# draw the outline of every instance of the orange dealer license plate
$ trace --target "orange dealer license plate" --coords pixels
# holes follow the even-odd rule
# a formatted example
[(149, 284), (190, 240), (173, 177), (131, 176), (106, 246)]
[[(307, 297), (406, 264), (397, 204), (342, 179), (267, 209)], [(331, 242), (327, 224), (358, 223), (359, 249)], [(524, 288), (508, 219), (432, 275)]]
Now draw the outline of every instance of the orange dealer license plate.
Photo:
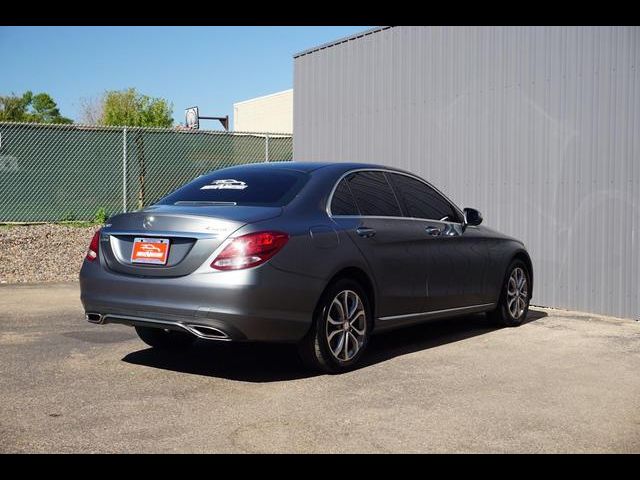
[(169, 249), (169, 239), (153, 238), (147, 238), (135, 237), (131, 257), (131, 262), (135, 263), (154, 264), (165, 265), (167, 261)]

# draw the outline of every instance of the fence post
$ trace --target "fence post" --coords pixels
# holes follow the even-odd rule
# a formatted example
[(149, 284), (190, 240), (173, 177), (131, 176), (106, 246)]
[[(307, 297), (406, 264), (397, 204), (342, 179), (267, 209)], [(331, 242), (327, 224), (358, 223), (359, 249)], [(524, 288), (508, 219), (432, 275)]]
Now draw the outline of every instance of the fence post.
[(269, 162), (269, 134), (265, 135), (265, 162)]
[(127, 213), (127, 129), (128, 128), (124, 127), (123, 132), (123, 211)]

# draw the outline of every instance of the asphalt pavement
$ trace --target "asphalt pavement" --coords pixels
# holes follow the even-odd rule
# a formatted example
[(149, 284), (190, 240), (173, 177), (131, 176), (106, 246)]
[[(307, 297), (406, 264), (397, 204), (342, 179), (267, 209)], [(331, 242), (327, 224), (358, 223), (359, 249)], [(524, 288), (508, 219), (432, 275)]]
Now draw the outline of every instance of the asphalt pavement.
[(84, 321), (77, 283), (0, 286), (0, 452), (536, 452), (640, 452), (640, 322), (545, 309), (531, 309), (527, 323), (518, 328), (495, 328), (482, 314), (441, 321), (373, 337), (364, 367), (343, 375), (315, 375), (304, 370), (292, 347), (273, 345), (235, 345), (198, 341), (190, 352), (175, 354), (154, 351), (140, 341), (132, 328), (120, 325), (97, 326)]

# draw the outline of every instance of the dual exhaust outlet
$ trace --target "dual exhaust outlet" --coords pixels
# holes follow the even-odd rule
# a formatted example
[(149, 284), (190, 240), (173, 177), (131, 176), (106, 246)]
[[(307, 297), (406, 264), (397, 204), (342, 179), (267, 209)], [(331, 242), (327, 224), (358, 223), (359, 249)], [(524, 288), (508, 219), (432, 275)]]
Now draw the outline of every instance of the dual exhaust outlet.
[(210, 340), (231, 340), (228, 334), (217, 328), (209, 326), (196, 324), (187, 324), (178, 322), (116, 315), (105, 315), (94, 312), (86, 312), (85, 317), (88, 322), (96, 324), (117, 323), (133, 326), (157, 326), (157, 328), (170, 328), (175, 330), (177, 327), (199, 338)]

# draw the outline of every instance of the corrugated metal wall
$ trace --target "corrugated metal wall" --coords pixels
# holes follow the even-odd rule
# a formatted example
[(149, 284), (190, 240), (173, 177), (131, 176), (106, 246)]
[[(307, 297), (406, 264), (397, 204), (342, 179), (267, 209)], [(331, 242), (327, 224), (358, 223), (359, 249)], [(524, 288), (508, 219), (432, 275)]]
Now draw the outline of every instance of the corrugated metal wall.
[(532, 256), (537, 279), (532, 303), (633, 318), (640, 316), (640, 186), (640, 27), (394, 27), (294, 57), (294, 158), (298, 160), (367, 161), (402, 167), (424, 176), (448, 193), (461, 206), (477, 206), (484, 214), (486, 225), (525, 240)]

